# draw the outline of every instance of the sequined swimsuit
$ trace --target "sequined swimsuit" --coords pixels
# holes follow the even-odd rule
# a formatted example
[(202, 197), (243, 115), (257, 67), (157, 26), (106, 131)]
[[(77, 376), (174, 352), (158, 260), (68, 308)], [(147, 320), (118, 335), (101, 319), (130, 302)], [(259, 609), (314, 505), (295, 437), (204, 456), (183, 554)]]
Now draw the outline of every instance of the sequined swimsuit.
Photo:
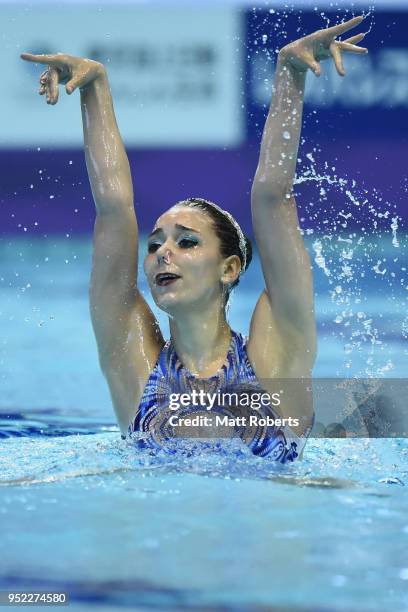
[[(242, 335), (231, 330), (231, 342), (224, 365), (213, 377), (200, 379), (191, 374), (179, 360), (171, 340), (167, 341), (161, 351), (155, 366), (149, 377), (135, 417), (129, 428), (130, 437), (134, 432), (151, 432), (150, 446), (159, 446), (166, 450), (166, 433), (160, 424), (165, 413), (169, 414), (169, 394), (191, 393), (194, 389), (202, 389), (207, 393), (227, 392), (239, 390), (254, 393), (263, 391), (248, 358), (246, 347), (246, 340)], [(244, 441), (256, 456), (268, 457), (281, 463), (295, 460), (302, 451), (311, 427), (299, 438), (289, 427), (265, 426), (255, 428), (249, 439), (247, 434)], [(218, 407), (213, 407), (213, 411), (225, 414), (225, 409)], [(269, 407), (269, 415), (280, 416)], [(190, 405), (187, 412), (194, 413), (195, 407)], [(160, 435), (152, 434), (155, 430)]]

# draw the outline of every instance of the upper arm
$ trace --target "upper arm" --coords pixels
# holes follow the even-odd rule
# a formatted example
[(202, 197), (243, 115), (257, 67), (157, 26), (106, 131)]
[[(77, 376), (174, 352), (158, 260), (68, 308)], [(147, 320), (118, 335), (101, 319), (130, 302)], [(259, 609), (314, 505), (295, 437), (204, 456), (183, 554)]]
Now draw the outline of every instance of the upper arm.
[(130, 209), (118, 211), (97, 216), (95, 224), (93, 258), (90, 291), (90, 308), (93, 327), (97, 343), (100, 364), (108, 382), (117, 416), (122, 430), (126, 430), (130, 419), (136, 409), (148, 377), (153, 368), (163, 344), (163, 339), (157, 322), (150, 308), (137, 287), (138, 245), (138, 231), (134, 210)]
[(304, 336), (293, 326), (285, 320), (278, 321), (274, 315), (274, 309), (265, 289), (257, 302), (251, 322), (250, 334), (247, 349), (248, 358), (263, 389), (271, 395), (279, 391), (280, 402), (279, 407), (275, 408), (276, 412), (284, 418), (294, 418), (299, 420), (298, 425), (294, 424), (290, 427), (296, 435), (301, 436), (311, 427), (313, 420), (313, 402), (311, 386), (311, 377), (315, 354), (314, 340)]
[(295, 198), (274, 201), (253, 193), (252, 198), (252, 211), (254, 232), (259, 253), (266, 287), (257, 304), (252, 318), (248, 350), (257, 365), (261, 377), (288, 376), (310, 372), (314, 362), (316, 349), (316, 329), (313, 300), (313, 283), (310, 259), (303, 242), (300, 231)]

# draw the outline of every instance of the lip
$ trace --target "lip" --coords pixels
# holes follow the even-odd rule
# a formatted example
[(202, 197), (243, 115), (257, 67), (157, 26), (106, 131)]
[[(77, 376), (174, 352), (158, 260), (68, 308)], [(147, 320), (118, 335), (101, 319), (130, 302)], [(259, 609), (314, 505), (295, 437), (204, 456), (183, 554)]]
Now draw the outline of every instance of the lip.
[[(182, 278), (178, 274), (168, 271), (156, 274), (155, 279), (155, 284), (160, 287), (169, 285), (180, 278)], [(161, 282), (161, 279), (166, 277), (168, 276), (172, 276), (173, 278), (167, 282)]]

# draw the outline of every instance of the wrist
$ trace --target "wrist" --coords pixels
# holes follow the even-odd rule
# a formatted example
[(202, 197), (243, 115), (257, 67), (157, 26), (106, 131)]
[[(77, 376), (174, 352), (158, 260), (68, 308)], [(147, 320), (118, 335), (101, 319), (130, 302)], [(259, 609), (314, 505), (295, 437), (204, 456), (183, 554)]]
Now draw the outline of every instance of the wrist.
[(105, 67), (104, 64), (103, 64), (99, 62), (95, 62), (96, 66), (96, 77), (94, 78), (100, 78), (107, 77), (107, 72)]
[(290, 45), (288, 45), (279, 50), (277, 64), (281, 69), (286, 69), (290, 74), (296, 75), (305, 76), (308, 68), (296, 61), (296, 59), (290, 49)]
[(278, 55), (275, 73), (277, 77), (282, 82), (286, 82), (288, 85), (296, 87), (297, 91), (301, 94), (304, 90), (307, 70), (303, 69), (303, 67), (299, 67), (294, 63), (292, 58), (287, 50), (284, 48), (280, 50)]
[(105, 66), (101, 63), (91, 60), (85, 60), (85, 62), (92, 62), (91, 73), (91, 79), (80, 87), (80, 92), (86, 92), (97, 87), (107, 84), (107, 72)]

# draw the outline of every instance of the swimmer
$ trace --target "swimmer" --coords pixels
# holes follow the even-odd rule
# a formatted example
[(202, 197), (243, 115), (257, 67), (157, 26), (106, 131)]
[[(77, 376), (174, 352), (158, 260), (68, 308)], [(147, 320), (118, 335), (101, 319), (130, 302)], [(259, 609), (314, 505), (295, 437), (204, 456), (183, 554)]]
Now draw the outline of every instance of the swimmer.
[[(130, 166), (116, 122), (106, 68), (99, 62), (60, 53), (49, 55), (21, 54), (22, 59), (47, 65), (40, 78), (40, 93), (51, 106), (58, 102), (59, 85), (64, 85), (67, 95), (80, 90), (86, 163), (96, 209), (90, 300), (91, 317), (98, 348), (100, 367), (108, 383), (122, 437), (135, 432), (165, 432), (168, 420), (162, 421), (171, 392), (193, 392), (199, 382), (210, 392), (241, 386), (265, 390), (271, 395), (276, 392), (276, 380), (310, 381), (316, 353), (316, 326), (314, 314), (311, 263), (302, 239), (295, 200), (292, 192), (301, 128), (305, 80), (309, 70), (319, 77), (321, 60), (332, 59), (339, 75), (345, 76), (341, 53), (367, 53), (358, 44), (365, 35), (360, 33), (343, 41), (335, 39), (362, 22), (363, 17), (356, 17), (341, 24), (315, 32), (283, 47), (278, 56), (272, 101), (262, 138), (259, 161), (252, 187), (251, 198), (253, 228), (262, 266), (265, 285), (254, 308), (248, 339), (231, 329), (227, 319), (226, 309), (230, 295), (251, 262), (251, 244), (234, 218), (219, 206), (203, 198), (190, 197), (173, 205), (158, 218), (148, 238), (147, 252), (144, 256), (144, 269), (154, 302), (168, 315), (171, 339), (165, 342), (157, 321), (138, 286), (138, 233)], [(314, 418), (310, 391), (288, 394), (277, 410), (280, 417), (298, 419), (298, 427), (264, 428), (244, 432), (243, 438), (254, 453), (285, 463), (300, 456)]]

